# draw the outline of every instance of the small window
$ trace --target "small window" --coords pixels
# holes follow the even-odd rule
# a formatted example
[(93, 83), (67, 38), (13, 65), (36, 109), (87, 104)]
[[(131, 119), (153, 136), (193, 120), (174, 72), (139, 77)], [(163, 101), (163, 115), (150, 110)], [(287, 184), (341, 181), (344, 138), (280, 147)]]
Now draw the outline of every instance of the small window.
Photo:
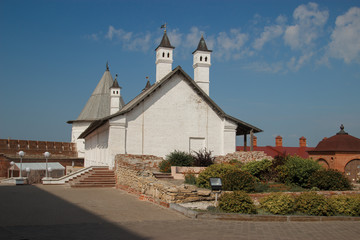
[(163, 57), (165, 57), (165, 53), (163, 51), (162, 56)]
[(113, 94), (115, 94), (115, 91), (113, 91)]
[(200, 61), (202, 61), (202, 56), (200, 56)]
[(205, 62), (207, 62), (207, 57), (205, 57)]
[(117, 94), (120, 92), (116, 91), (116, 95)]
[(167, 55), (168, 59), (170, 56), (169, 52)]

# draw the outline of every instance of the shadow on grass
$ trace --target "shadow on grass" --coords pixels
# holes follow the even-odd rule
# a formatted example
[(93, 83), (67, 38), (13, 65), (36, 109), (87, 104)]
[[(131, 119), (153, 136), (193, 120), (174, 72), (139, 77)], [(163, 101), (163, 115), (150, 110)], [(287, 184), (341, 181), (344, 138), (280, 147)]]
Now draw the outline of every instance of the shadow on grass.
[(58, 197), (35, 186), (26, 185), (28, 186), (0, 186), (0, 239), (13, 240), (54, 239), (85, 239), (89, 240), (94, 239), (135, 239), (146, 239), (138, 235), (110, 222)]

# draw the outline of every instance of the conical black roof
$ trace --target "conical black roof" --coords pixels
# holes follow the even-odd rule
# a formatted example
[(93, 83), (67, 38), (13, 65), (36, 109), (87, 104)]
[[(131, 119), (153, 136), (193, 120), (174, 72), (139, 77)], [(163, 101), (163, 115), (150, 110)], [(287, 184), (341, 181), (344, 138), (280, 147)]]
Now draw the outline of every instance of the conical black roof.
[(175, 47), (172, 46), (166, 33), (166, 31), (164, 31), (164, 34), (160, 44), (155, 50), (156, 50), (160, 47), (170, 48), (174, 49)]
[(118, 83), (117, 79), (115, 77), (115, 80), (114, 80), (112, 85), (111, 88), (121, 88)]
[(208, 50), (206, 43), (202, 35), (197, 48), (193, 53), (196, 53), (194, 52), (199, 51), (212, 52), (212, 50)]

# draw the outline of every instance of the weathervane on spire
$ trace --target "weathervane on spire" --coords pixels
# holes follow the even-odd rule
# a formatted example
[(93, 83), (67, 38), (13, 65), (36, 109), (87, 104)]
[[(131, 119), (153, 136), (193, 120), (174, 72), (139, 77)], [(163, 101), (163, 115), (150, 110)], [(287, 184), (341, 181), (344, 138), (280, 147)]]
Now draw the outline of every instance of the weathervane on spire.
[(166, 27), (167, 29), (166, 23), (162, 25), (161, 24), (161, 29), (164, 28), (164, 32), (166, 32)]
[(108, 60), (106, 63), (106, 70), (109, 71), (109, 69)]

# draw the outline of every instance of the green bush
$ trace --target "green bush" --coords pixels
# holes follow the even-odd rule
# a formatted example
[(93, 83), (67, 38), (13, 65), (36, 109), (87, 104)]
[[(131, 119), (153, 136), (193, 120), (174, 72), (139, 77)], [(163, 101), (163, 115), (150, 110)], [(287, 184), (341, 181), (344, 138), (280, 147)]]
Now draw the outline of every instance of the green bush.
[(227, 172), (223, 173), (220, 177), (221, 177), (223, 186), (223, 190), (228, 191), (239, 191), (239, 190), (247, 192), (253, 192), (255, 191), (256, 183), (256, 178), (247, 172), (242, 171), (239, 169), (234, 169), (234, 170)]
[(160, 162), (159, 166), (160, 172), (166, 173), (170, 173), (171, 171), (171, 165), (169, 161), (167, 160), (162, 160), (164, 161)]
[(293, 213), (294, 211), (294, 207), (295, 199), (291, 195), (279, 193), (274, 193), (260, 200), (260, 207), (266, 211), (275, 214), (283, 215)]
[(181, 151), (174, 150), (176, 151), (172, 152), (166, 156), (166, 160), (167, 160), (170, 162), (171, 166), (192, 166), (194, 161), (194, 159), (192, 155), (188, 153)]
[(308, 182), (310, 188), (312, 187), (316, 187), (322, 190), (350, 190), (351, 188), (351, 184), (349, 179), (342, 173), (336, 170), (332, 169), (328, 169), (328, 170), (323, 169), (313, 173), (309, 178)]
[(346, 215), (351, 216), (360, 216), (360, 197), (359, 195), (355, 196), (341, 195), (337, 196), (335, 196), (331, 197), (331, 200), (335, 209), (335, 210), (337, 213)]
[(224, 211), (227, 212), (244, 213), (249, 214), (256, 213), (256, 208), (252, 200), (249, 195), (248, 195), (244, 192), (240, 191), (236, 191), (231, 193), (226, 193), (222, 195), (219, 201), (219, 208)]
[(193, 153), (194, 163), (193, 161), (193, 166), (200, 167), (207, 167), (213, 164), (214, 164), (214, 159), (216, 158), (211, 156), (211, 151), (206, 151), (208, 150), (204, 149), (197, 152), (195, 150)]
[(242, 170), (247, 172), (249, 173), (260, 180), (264, 181), (268, 181), (269, 179), (269, 175), (271, 171), (272, 167), (272, 161), (265, 159), (264, 159), (260, 161), (253, 161), (248, 163), (243, 166), (242, 165)]
[(235, 166), (227, 164), (213, 164), (205, 169), (205, 170), (201, 172), (196, 180), (196, 185), (199, 187), (211, 189), (210, 185), (209, 181), (210, 177), (221, 177), (226, 173), (238, 168)]
[(296, 198), (295, 203), (295, 210), (308, 215), (325, 216), (330, 216), (334, 215), (335, 212), (334, 207), (331, 201), (324, 196), (320, 195), (315, 192), (305, 192)]
[(285, 161), (284, 165), (279, 165), (276, 169), (280, 181), (290, 185), (294, 184), (303, 187), (308, 187), (308, 181), (310, 176), (315, 172), (322, 168), (318, 163), (310, 159), (304, 159), (300, 157), (296, 156), (288, 156), (287, 160)]
[(185, 174), (185, 180), (184, 182), (188, 184), (196, 185), (196, 178), (194, 174)]

